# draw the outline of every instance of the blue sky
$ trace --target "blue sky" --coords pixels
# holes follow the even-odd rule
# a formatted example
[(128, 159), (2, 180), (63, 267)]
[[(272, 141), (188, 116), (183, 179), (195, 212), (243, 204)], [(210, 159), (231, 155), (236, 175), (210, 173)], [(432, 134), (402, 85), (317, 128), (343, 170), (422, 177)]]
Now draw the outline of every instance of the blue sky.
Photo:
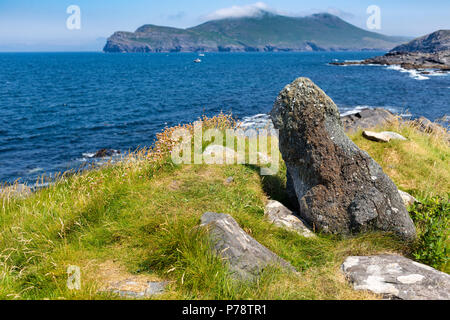
[[(306, 1), (302, 0), (266, 0), (254, 5), (259, 1), (209, 0), (97, 0), (0, 0), (0, 51), (100, 50), (106, 38), (115, 31), (133, 31), (138, 27), (147, 23), (179, 27), (191, 27), (209, 19), (236, 14), (250, 14), (255, 7), (264, 7), (282, 14), (291, 15), (306, 15), (318, 12), (328, 12), (338, 15), (345, 20), (365, 29), (368, 16), (366, 10), (369, 5), (378, 5), (381, 9), (382, 25), (378, 32), (389, 35), (420, 36), (441, 29), (450, 29), (450, 0), (444, 0), (347, 0), (343, 1), (327, 0)], [(65, 11), (69, 5), (78, 5), (81, 10), (81, 30), (67, 30), (66, 21), (69, 16)]]

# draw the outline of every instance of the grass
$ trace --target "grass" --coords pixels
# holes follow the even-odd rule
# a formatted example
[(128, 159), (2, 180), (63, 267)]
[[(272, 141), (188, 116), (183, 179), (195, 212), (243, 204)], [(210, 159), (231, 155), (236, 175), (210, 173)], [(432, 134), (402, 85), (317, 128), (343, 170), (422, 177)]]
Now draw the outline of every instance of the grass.
[[(414, 258), (415, 247), (408, 245), (389, 234), (373, 233), (346, 238), (322, 235), (313, 239), (273, 226), (264, 217), (264, 204), (270, 198), (286, 202), (284, 164), (276, 177), (261, 177), (257, 166), (235, 165), (173, 165), (166, 155), (173, 144), (169, 137), (174, 128), (167, 129), (160, 134), (153, 150), (142, 150), (120, 163), (66, 177), (24, 199), (9, 197), (0, 200), (0, 299), (120, 299), (116, 295), (100, 291), (104, 284), (104, 265), (109, 266), (109, 272), (169, 281), (168, 291), (156, 299), (378, 299), (376, 295), (352, 289), (339, 270), (346, 256), (385, 253), (400, 253)], [(412, 131), (401, 131), (424, 152), (409, 152), (397, 142), (383, 145), (360, 139), (358, 135), (351, 137), (378, 161), (399, 186), (419, 197), (445, 196), (448, 188), (448, 147), (431, 137)], [(291, 263), (301, 273), (289, 274), (279, 270), (266, 270), (256, 282), (238, 283), (232, 280), (223, 261), (212, 253), (204, 230), (197, 228), (202, 214), (207, 211), (230, 213), (251, 236)], [(70, 265), (80, 266), (82, 274), (82, 290), (68, 290), (66, 269)], [(235, 125), (228, 117), (222, 115), (211, 119), (203, 119), (205, 126), (223, 129)], [(412, 167), (419, 160), (425, 162), (414, 176)], [(392, 152), (396, 152), (395, 170), (388, 167), (392, 162), (389, 158)], [(231, 184), (223, 183), (230, 175), (235, 179)], [(440, 173), (439, 181), (432, 180)], [(192, 131), (192, 125), (183, 127)], [(421, 178), (427, 179), (428, 183), (421, 182)]]

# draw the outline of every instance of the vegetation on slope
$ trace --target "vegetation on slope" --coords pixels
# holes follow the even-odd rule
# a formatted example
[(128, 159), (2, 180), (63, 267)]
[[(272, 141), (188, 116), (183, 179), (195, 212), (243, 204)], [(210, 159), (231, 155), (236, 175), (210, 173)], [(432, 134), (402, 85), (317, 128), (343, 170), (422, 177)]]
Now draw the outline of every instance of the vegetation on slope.
[(105, 52), (187, 52), (204, 51), (208, 52), (223, 51), (292, 51), (345, 50), (388, 50), (399, 44), (405, 42), (408, 38), (387, 36), (377, 33), (364, 30), (348, 23), (336, 16), (327, 13), (317, 14), (305, 17), (291, 17), (279, 15), (262, 10), (258, 15), (252, 17), (230, 18), (209, 21), (197, 26), (186, 29), (182, 29), (152, 25), (145, 25), (137, 29), (134, 33), (126, 32), (117, 32), (109, 38), (104, 49)]
[[(410, 246), (387, 233), (374, 233), (345, 238), (325, 235), (310, 239), (274, 226), (264, 218), (264, 204), (270, 198), (285, 201), (285, 166), (276, 176), (260, 177), (258, 167), (243, 165), (174, 165), (166, 155), (173, 145), (170, 136), (175, 128), (167, 128), (160, 134), (153, 149), (136, 152), (120, 163), (62, 178), (53, 185), (23, 199), (10, 197), (1, 199), (0, 218), (0, 299), (119, 299), (115, 294), (99, 292), (103, 284), (104, 266), (117, 266), (113, 270), (123, 268), (129, 275), (143, 275), (170, 282), (168, 291), (157, 299), (377, 299), (376, 295), (353, 290), (341, 274), (340, 265), (347, 256), (383, 253), (399, 253), (424, 261), (430, 261), (437, 267), (448, 272), (445, 261), (434, 258), (435, 246), (428, 246), (448, 228), (449, 147), (432, 136), (419, 133), (406, 126), (399, 131), (410, 139), (405, 146), (395, 142), (383, 144), (362, 140), (358, 134), (352, 137), (360, 146), (371, 154), (402, 189), (409, 191), (425, 203), (423, 207), (415, 207), (412, 212), (420, 211), (423, 216), (429, 211), (428, 196), (440, 197), (430, 214), (446, 221), (444, 225), (432, 223), (422, 216), (415, 218), (422, 233), (418, 243)], [(278, 270), (266, 270), (257, 282), (236, 283), (230, 277), (222, 260), (212, 253), (205, 232), (197, 227), (202, 214), (207, 211), (230, 213), (251, 236), (288, 261), (299, 271), (299, 275), (288, 274)], [(67, 275), (66, 270), (69, 265), (81, 266), (83, 288), (71, 291), (66, 287)], [(211, 119), (203, 118), (204, 128), (214, 127), (224, 129), (235, 126), (230, 117), (222, 115)], [(235, 180), (230, 184), (223, 183), (230, 175)]]

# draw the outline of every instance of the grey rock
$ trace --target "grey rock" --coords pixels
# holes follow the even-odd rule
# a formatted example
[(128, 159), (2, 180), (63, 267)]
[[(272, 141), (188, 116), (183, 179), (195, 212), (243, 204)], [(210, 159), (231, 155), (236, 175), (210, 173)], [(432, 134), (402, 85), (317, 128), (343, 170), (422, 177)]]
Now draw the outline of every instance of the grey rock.
[(450, 276), (433, 268), (398, 255), (377, 255), (375, 256), (359, 256), (348, 257), (342, 265), (342, 269), (347, 278), (353, 285), (355, 290), (367, 290), (382, 295), (386, 298), (391, 299), (414, 300), (450, 300)]
[(379, 133), (371, 131), (363, 131), (363, 137), (364, 137), (369, 140), (379, 142), (388, 142), (390, 141), (390, 137), (382, 134), (383, 133)]
[(410, 122), (415, 127), (420, 131), (425, 133), (438, 134), (446, 135), (447, 134), (447, 130), (442, 126), (437, 123), (432, 122), (428, 119), (424, 117), (421, 117)]
[(337, 107), (331, 99), (308, 78), (300, 78), (284, 88), (276, 100), (271, 116), (274, 124), (280, 133), (280, 150), (293, 184), (300, 209), (299, 215), (317, 230), (329, 233), (346, 234), (377, 230), (394, 232), (404, 239), (411, 240), (416, 236), (415, 228), (395, 185), (387, 176), (376, 162), (365, 152), (359, 149), (346, 135), (341, 124)]
[(392, 140), (403, 140), (403, 141), (407, 140), (406, 138), (399, 134), (395, 132), (386, 131), (382, 132), (364, 131), (363, 130), (363, 135), (366, 139), (378, 142), (389, 142)]
[(95, 153), (93, 157), (96, 158), (101, 158), (110, 157), (121, 154), (122, 153), (118, 150), (110, 149), (100, 149)]
[(111, 284), (110, 288), (106, 291), (112, 292), (118, 294), (123, 297), (138, 298), (143, 298), (150, 297), (164, 293), (168, 283), (167, 281), (159, 282), (149, 281), (145, 283), (141, 283), (132, 279), (128, 279), (130, 280), (121, 281)]
[(234, 178), (233, 177), (229, 177), (225, 180), (225, 184), (228, 185), (234, 182)]
[(268, 219), (277, 226), (291, 230), (296, 232), (305, 237), (316, 237), (316, 235), (308, 228), (304, 222), (291, 211), (278, 201), (272, 200), (268, 202), (265, 208), (265, 214)]
[(355, 132), (361, 129), (368, 129), (383, 125), (391, 121), (395, 120), (395, 115), (389, 111), (381, 108), (369, 109), (371, 108), (366, 108), (356, 113), (345, 116), (341, 118), (342, 123), (346, 131), (351, 132)]
[(419, 202), (417, 199), (408, 193), (401, 190), (399, 190), (399, 193), (402, 199), (405, 206), (406, 207), (408, 207), (414, 204), (415, 203)]
[(270, 265), (276, 265), (291, 271), (296, 271), (289, 263), (262, 245), (246, 233), (230, 215), (208, 212), (201, 217), (201, 226), (209, 228), (210, 236), (216, 252), (226, 260), (228, 261), (230, 269), (236, 279), (254, 279), (265, 268)]
[(390, 140), (400, 140), (405, 141), (408, 139), (406, 138), (400, 134), (395, 132), (388, 131), (384, 131), (380, 133), (383, 134), (385, 136), (390, 138)]

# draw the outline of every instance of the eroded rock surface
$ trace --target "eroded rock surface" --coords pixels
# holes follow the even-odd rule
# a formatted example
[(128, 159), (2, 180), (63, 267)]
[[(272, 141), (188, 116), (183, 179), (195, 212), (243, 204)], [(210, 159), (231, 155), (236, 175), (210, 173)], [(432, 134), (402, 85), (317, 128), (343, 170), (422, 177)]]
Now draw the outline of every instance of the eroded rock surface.
[(415, 227), (404, 205), (396, 187), (379, 166), (367, 153), (359, 149), (345, 134), (340, 119), (338, 108), (326, 94), (310, 80), (306, 78), (300, 78), (284, 88), (276, 100), (271, 116), (275, 126), (280, 132), (280, 150), (285, 161), (300, 208), (299, 215), (317, 230), (330, 233), (346, 234), (376, 230), (392, 231), (404, 239), (411, 240), (416, 236)]
[(265, 215), (271, 222), (280, 227), (296, 231), (296, 232), (305, 237), (315, 237), (315, 235), (305, 224), (301, 219), (297, 217), (294, 213), (279, 202), (274, 200), (268, 202), (265, 208)]
[(427, 266), (398, 255), (378, 255), (376, 256), (359, 256), (348, 257), (342, 265), (342, 269), (348, 279), (353, 285), (355, 290), (368, 290), (374, 293), (382, 295), (386, 298), (392, 299), (413, 300), (450, 300), (450, 276), (444, 273)]
[(201, 217), (201, 227), (208, 227), (213, 245), (216, 252), (228, 262), (234, 277), (240, 279), (250, 279), (255, 277), (266, 267), (270, 265), (279, 266), (295, 272), (295, 269), (286, 261), (262, 245), (244, 231), (230, 215), (208, 212)]

